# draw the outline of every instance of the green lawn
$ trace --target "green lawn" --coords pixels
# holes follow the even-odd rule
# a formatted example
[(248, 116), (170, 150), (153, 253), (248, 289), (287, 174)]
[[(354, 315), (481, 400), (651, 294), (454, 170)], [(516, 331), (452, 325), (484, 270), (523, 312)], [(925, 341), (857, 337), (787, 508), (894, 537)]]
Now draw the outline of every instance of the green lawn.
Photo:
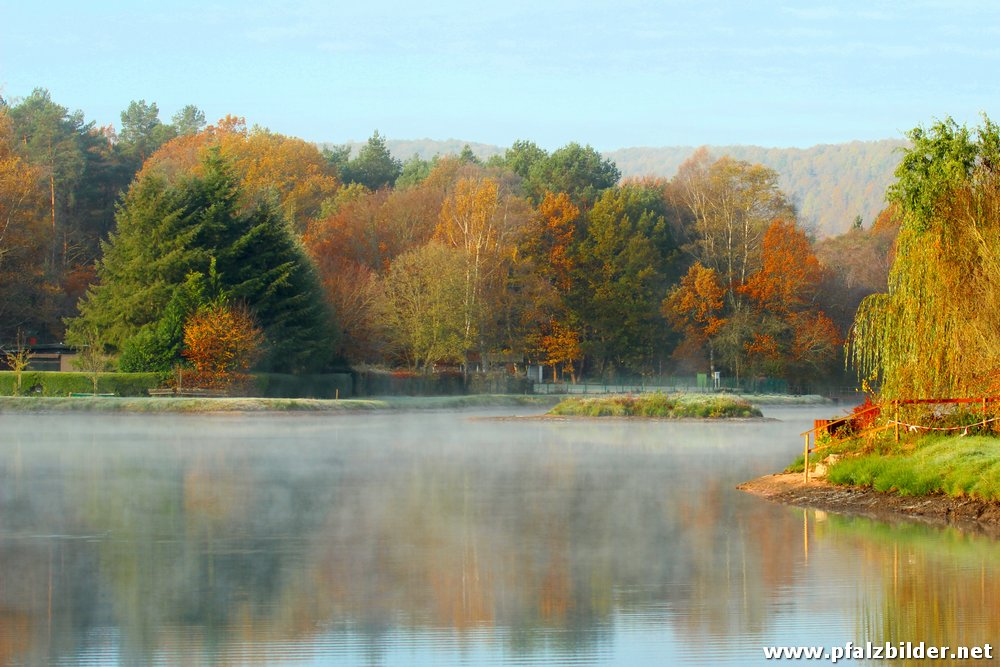
[(881, 491), (913, 496), (941, 493), (958, 497), (973, 497), (985, 500), (1000, 500), (1000, 438), (985, 436), (932, 435), (922, 437), (913, 443), (911, 451), (905, 449), (892, 453), (868, 453), (855, 456), (847, 455), (829, 468), (827, 479), (832, 483), (868, 487)]

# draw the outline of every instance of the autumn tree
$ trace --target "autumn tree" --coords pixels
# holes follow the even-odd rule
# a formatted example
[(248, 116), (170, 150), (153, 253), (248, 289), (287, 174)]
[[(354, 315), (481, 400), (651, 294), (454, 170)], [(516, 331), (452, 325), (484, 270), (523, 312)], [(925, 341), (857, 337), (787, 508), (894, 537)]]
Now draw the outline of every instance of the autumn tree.
[(714, 366), (713, 340), (727, 323), (724, 314), (726, 292), (715, 270), (696, 262), (662, 302), (662, 312), (674, 328), (683, 334), (683, 338), (673, 357), (695, 363), (698, 370), (704, 370), (697, 361), (703, 359), (707, 350), (709, 366)]
[(741, 290), (749, 299), (754, 321), (743, 344), (746, 354), (745, 368), (750, 373), (801, 381), (804, 376), (815, 377), (829, 373), (838, 354), (840, 339), (833, 321), (818, 307), (814, 298), (822, 278), (821, 267), (804, 232), (792, 222), (776, 218), (765, 232), (761, 249), (760, 268), (750, 276)]
[(463, 343), (467, 349), (477, 348), (482, 352), (487, 351), (493, 333), (486, 324), (494, 322), (491, 295), (505, 287), (504, 267), (512, 258), (517, 239), (528, 216), (528, 208), (525, 202), (502, 190), (499, 182), (491, 178), (477, 177), (462, 177), (456, 184), (442, 205), (435, 235), (436, 240), (460, 251), (464, 276), (462, 306), (461, 311), (464, 323)]
[(373, 310), (376, 278), (383, 275), (399, 255), (426, 244), (434, 233), (445, 194), (444, 189), (425, 184), (402, 190), (381, 190), (373, 192), (356, 183), (343, 188), (329, 201), (324, 214), (311, 222), (303, 238), (304, 245), (317, 267), (326, 299), (336, 313), (340, 313), (339, 321), (342, 331), (340, 352), (346, 357), (356, 361), (376, 361), (379, 354), (379, 338), (373, 332)]
[(542, 363), (552, 366), (554, 377), (558, 380), (560, 369), (569, 372), (572, 382), (576, 382), (575, 364), (582, 359), (583, 355), (578, 332), (554, 319), (551, 319), (544, 328), (539, 344), (539, 348), (542, 355), (541, 359)]
[(674, 180), (680, 199), (692, 214), (693, 224), (678, 228), (685, 252), (704, 266), (715, 270), (727, 289), (727, 299), (733, 307), (739, 306), (743, 298), (742, 288), (751, 274), (759, 267), (761, 243), (768, 226), (776, 219), (794, 219), (793, 211), (779, 187), (777, 173), (766, 167), (724, 157), (713, 162), (703, 147), (681, 166)]
[(794, 222), (776, 218), (768, 227), (762, 239), (760, 268), (747, 279), (741, 291), (750, 297), (759, 308), (776, 313), (788, 313), (800, 310), (811, 304), (822, 275), (820, 265), (804, 232)]
[(572, 375), (575, 371), (574, 364), (581, 360), (580, 335), (581, 328), (569, 307), (568, 300), (573, 288), (577, 244), (582, 235), (583, 220), (580, 211), (565, 193), (546, 193), (542, 202), (529, 220), (518, 246), (518, 266), (512, 278), (518, 306), (509, 318), (512, 331), (510, 348), (523, 350), (531, 358), (555, 368), (568, 368)]
[[(73, 192), (81, 179), (85, 166), (85, 160), (79, 139), (85, 125), (82, 112), (69, 113), (67, 109), (53, 102), (47, 90), (38, 88), (30, 96), (11, 108), (10, 117), (23, 153), (30, 162), (43, 170), (48, 186), (49, 221), (53, 232), (50, 238), (54, 243), (66, 224), (63, 218)], [(57, 260), (57, 247), (53, 244), (51, 258), (53, 265)]]
[(465, 359), (469, 331), (464, 313), (465, 297), (465, 258), (461, 249), (433, 242), (403, 254), (395, 260), (381, 283), (376, 307), (378, 323), (393, 355), (412, 368), (430, 371), (435, 362), (457, 362)]
[(196, 134), (185, 134), (165, 144), (147, 160), (139, 177), (155, 174), (172, 184), (186, 177), (203, 173), (206, 157), (215, 150), (226, 161), (240, 183), (241, 207), (250, 210), (273, 198), (284, 215), (299, 232), (304, 232), (310, 220), (319, 216), (324, 203), (338, 191), (339, 183), (333, 170), (314, 145), (299, 139), (284, 136), (259, 127), (248, 129), (244, 119), (230, 116)]
[(82, 112), (71, 112), (53, 101), (45, 89), (37, 89), (29, 96), (12, 104), (8, 114), (16, 141), (16, 150), (26, 162), (41, 170), (45, 188), (45, 209), (50, 229), (46, 236), (48, 254), (38, 269), (44, 269), (56, 289), (51, 304), (38, 310), (48, 312), (53, 324), (48, 327), (48, 336), (62, 338), (61, 317), (73, 314), (77, 299), (94, 278), (93, 265), (100, 252), (99, 241), (110, 229), (119, 195), (132, 178), (136, 169), (125, 155), (112, 127), (99, 128), (84, 119)]
[(855, 315), (862, 300), (870, 295), (887, 291), (889, 270), (893, 260), (895, 244), (901, 224), (897, 205), (890, 205), (880, 213), (869, 228), (853, 229), (839, 236), (823, 239), (816, 244), (815, 251), (824, 273), (817, 297), (817, 301), (836, 323), (840, 335), (845, 338), (853, 324)]
[(96, 328), (90, 327), (77, 334), (75, 340), (77, 354), (74, 363), (79, 369), (90, 376), (94, 395), (98, 394), (98, 389), (100, 374), (107, 371), (111, 368), (111, 361), (100, 333)]
[(526, 257), (534, 260), (536, 270), (551, 281), (560, 292), (565, 293), (570, 289), (574, 264), (573, 252), (580, 224), (580, 210), (565, 193), (554, 194), (548, 191), (537, 208), (537, 213), (532, 218), (521, 244), (521, 251)]
[(15, 376), (15, 382), (13, 390), (14, 395), (20, 394), (22, 386), (22, 375), (24, 371), (30, 363), (31, 351), (28, 345), (23, 332), (19, 330), (16, 335), (14, 345), (0, 352), (0, 356)]
[(193, 366), (196, 374), (194, 383), (208, 387), (228, 387), (247, 379), (246, 373), (260, 355), (263, 342), (263, 332), (257, 325), (249, 309), (241, 305), (232, 305), (223, 300), (202, 307), (185, 321), (183, 332), (183, 355)]

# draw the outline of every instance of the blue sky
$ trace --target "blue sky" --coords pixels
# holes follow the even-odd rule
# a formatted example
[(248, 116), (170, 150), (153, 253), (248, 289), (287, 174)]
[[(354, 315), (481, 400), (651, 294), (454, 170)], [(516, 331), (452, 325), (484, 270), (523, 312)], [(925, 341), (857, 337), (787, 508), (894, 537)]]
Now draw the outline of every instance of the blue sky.
[(812, 2), (535, 2), (505, 1), (491, 3), (301, 2), (44, 2), (0, 0), (0, 94), (13, 99), (45, 86), (60, 105), (83, 110), (88, 120), (118, 125), (120, 112), (135, 98), (157, 103), (165, 120), (186, 103), (197, 104), (211, 120), (232, 113), (276, 131), (314, 141), (364, 140), (376, 128), (391, 139), (452, 138), (505, 145), (524, 137), (551, 149), (575, 140), (605, 150), (629, 146), (752, 144), (781, 147), (898, 137), (908, 129), (946, 115), (974, 125), (981, 111), (995, 117), (1000, 99), (1000, 2)]

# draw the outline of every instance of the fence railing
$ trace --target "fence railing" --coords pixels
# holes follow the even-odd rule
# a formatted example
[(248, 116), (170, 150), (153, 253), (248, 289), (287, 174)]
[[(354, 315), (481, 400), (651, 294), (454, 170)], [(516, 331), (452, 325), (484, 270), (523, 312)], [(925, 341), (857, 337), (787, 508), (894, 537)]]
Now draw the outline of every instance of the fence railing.
[[(910, 432), (929, 431), (962, 431), (1000, 421), (1000, 417), (990, 417), (988, 407), (990, 403), (1000, 402), (1000, 397), (987, 397), (905, 399), (894, 399), (885, 403), (873, 405), (865, 409), (835, 420), (815, 419), (813, 428), (800, 434), (804, 439), (804, 481), (808, 484), (810, 476), (809, 455), (820, 450), (816, 443), (816, 435), (821, 432), (833, 432), (836, 425), (842, 424), (874, 411), (882, 411), (888, 408), (892, 408), (892, 418), (878, 426), (868, 428), (859, 436), (869, 436), (892, 428), (894, 432), (894, 442), (899, 443), (901, 425)], [(936, 426), (906, 422), (901, 419), (900, 408), (906, 405), (937, 405), (959, 404), (973, 404), (982, 406), (983, 419), (977, 422), (955, 426)]]

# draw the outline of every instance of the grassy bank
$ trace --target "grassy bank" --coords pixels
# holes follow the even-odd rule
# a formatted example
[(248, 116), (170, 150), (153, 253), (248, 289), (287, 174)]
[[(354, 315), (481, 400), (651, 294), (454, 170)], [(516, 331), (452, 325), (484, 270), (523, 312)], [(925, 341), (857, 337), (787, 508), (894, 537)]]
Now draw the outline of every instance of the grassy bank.
[(562, 416), (671, 418), (733, 418), (760, 417), (762, 412), (743, 399), (731, 396), (696, 394), (675, 394), (652, 393), (634, 395), (626, 394), (586, 397), (571, 397), (565, 399), (551, 409), (548, 414)]
[(88, 397), (82, 398), (0, 397), (0, 412), (74, 412), (187, 413), (243, 412), (350, 412), (376, 410), (413, 410), (535, 406), (543, 407), (552, 404), (555, 399), (546, 396), (516, 395), (471, 395), (450, 397), (403, 397), (341, 400), (262, 398), (189, 398), (185, 397), (139, 398), (116, 398)]
[(878, 453), (846, 454), (828, 468), (827, 480), (835, 484), (868, 487), (884, 492), (893, 492), (901, 495), (916, 496), (940, 493), (956, 497), (970, 497), (990, 501), (1000, 501), (1000, 438), (984, 436), (930, 435), (922, 437), (896, 452)]

